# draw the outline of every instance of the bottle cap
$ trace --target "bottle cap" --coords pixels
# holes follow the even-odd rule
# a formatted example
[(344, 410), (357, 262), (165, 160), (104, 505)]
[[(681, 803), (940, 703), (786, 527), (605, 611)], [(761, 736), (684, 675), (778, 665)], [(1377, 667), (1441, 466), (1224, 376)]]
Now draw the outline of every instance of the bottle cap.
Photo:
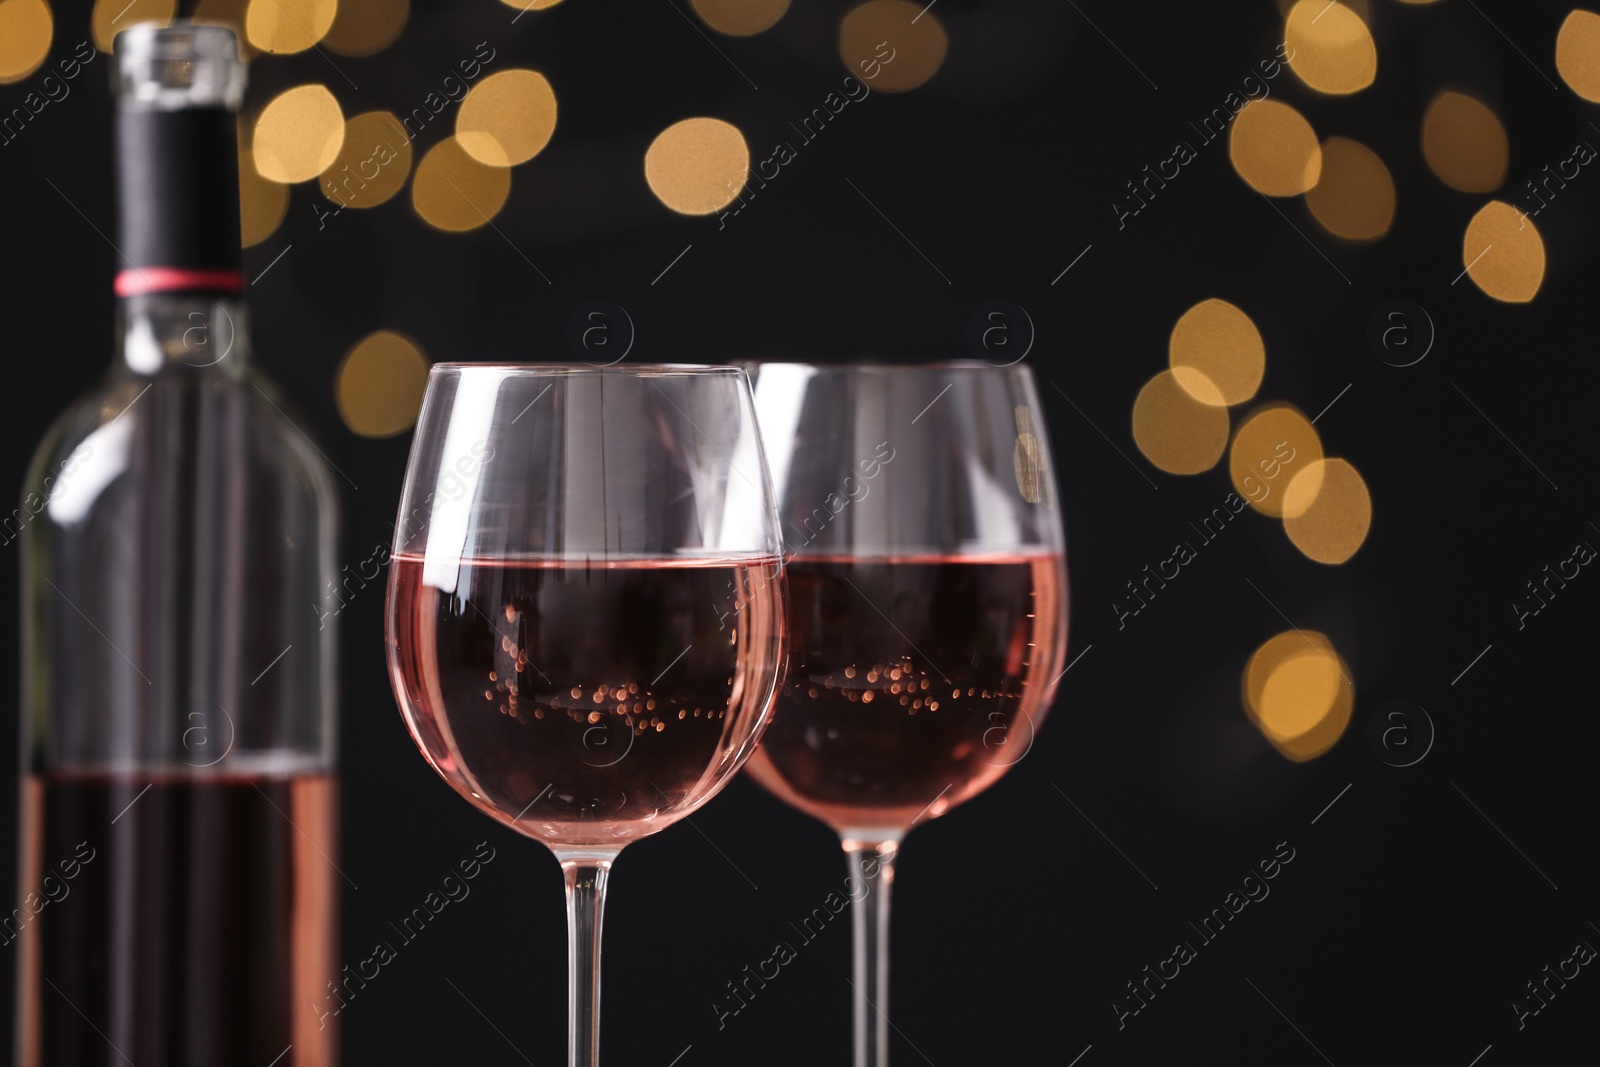
[(114, 41), (113, 81), (121, 106), (167, 110), (218, 107), (237, 112), (242, 102), (247, 73), (233, 31), (228, 27), (177, 20), (169, 26), (151, 22), (133, 25), (117, 34)]

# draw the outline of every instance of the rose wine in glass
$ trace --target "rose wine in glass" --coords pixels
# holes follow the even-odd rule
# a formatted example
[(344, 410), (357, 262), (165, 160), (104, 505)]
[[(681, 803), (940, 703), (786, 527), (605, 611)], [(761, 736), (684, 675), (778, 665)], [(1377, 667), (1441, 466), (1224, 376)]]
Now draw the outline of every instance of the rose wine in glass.
[(569, 1067), (598, 1064), (600, 919), (608, 872), (621, 847), (689, 815), (718, 792), (749, 758), (771, 713), (784, 658), (784, 587), (777, 521), (745, 372), (730, 367), (444, 364), (432, 370), (408, 468), (390, 569), (387, 620), (390, 673), (403, 716), (423, 756), (448, 784), (486, 814), (551, 848), (565, 872), (569, 923)]
[[(874, 829), (902, 833), (920, 818), (934, 816), (986, 789), (1026, 752), (1045, 709), (1059, 642), (1064, 575), (1054, 555), (1013, 555), (975, 558), (793, 559), (787, 569), (792, 668), (761, 746), (749, 765), (752, 774), (782, 799), (844, 833)], [(886, 615), (870, 610), (869, 604), (886, 605)]]
[[(514, 813), (517, 829), (550, 844), (607, 849), (662, 829), (705, 802), (742, 760), (765, 718), (780, 654), (781, 602), (767, 574), (772, 562), (630, 560), (596, 564), (525, 560), (508, 563), (463, 560), (454, 594), (426, 584), (422, 559), (401, 555), (392, 560), (393, 627), (408, 721), (429, 762), (482, 810), (499, 819)], [(748, 606), (725, 616), (735, 595)]]
[(751, 776), (782, 799), (839, 832), (855, 882), (867, 890), (854, 912), (855, 1064), (861, 1067), (887, 1064), (888, 892), (899, 842), (911, 828), (984, 791), (1028, 752), (1053, 696), (1065, 653), (1066, 571), (1056, 492), (1031, 375), (1024, 368), (965, 363), (910, 367), (762, 364), (751, 372), (786, 539), (788, 670), (771, 723), (749, 765)]

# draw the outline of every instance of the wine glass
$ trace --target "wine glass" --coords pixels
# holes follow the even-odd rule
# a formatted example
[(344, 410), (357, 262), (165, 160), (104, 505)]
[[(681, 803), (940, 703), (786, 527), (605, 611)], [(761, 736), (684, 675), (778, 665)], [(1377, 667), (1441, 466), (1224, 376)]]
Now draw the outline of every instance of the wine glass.
[(751, 754), (771, 711), (783, 658), (783, 579), (775, 509), (745, 372), (736, 367), (441, 364), (431, 370), (407, 471), (394, 541), (387, 602), (387, 648), (392, 684), (411, 734), (429, 763), (452, 787), (490, 816), (551, 848), (565, 873), (569, 936), (569, 1065), (598, 1064), (600, 939), (603, 901), (609, 869), (623, 846), (686, 817), (716, 794)]
[(1027, 367), (955, 362), (919, 366), (754, 364), (749, 367), (786, 540), (788, 667), (773, 719), (748, 767), (755, 779), (783, 800), (836, 829), (848, 858), (854, 901), (855, 1067), (883, 1067), (887, 1062), (888, 907), (895, 855), (907, 831), (985, 790), (1028, 751), (1059, 680), (1066, 639), (1066, 570), (1056, 488), (1034, 383)]

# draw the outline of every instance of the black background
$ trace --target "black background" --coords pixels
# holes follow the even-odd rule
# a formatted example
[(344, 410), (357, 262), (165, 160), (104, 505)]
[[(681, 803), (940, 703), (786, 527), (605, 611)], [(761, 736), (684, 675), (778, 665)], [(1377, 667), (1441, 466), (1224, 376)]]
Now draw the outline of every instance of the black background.
[[(398, 44), (369, 59), (303, 55), (254, 63), (248, 109), (305, 80), (327, 83), (349, 114), (381, 106), (404, 114), (484, 39), (500, 52), (491, 69), (530, 65), (551, 78), (562, 110), (553, 143), (516, 173), (498, 230), (442, 235), (411, 215), (407, 196), (318, 225), (315, 184), (295, 188), (286, 224), (245, 256), (249, 279), (293, 247), (249, 292), (260, 362), (294, 395), (329, 455), (360, 489), (344, 488), (343, 562), (358, 563), (388, 539), (409, 439), (357, 439), (339, 422), (331, 389), (340, 354), (373, 328), (401, 329), (437, 360), (573, 358), (565, 337), (573, 309), (598, 298), (624, 306), (638, 329), (630, 359), (717, 362), (741, 357), (922, 360), (967, 356), (970, 315), (992, 298), (1026, 308), (1069, 531), (1075, 663), (1030, 757), (986, 794), (912, 835), (901, 855), (892, 934), (896, 1063), (1124, 1063), (1547, 1064), (1585, 1061), (1600, 1043), (1600, 976), (1589, 966), (1520, 1031), (1510, 1003), (1543, 968), (1600, 939), (1593, 815), (1595, 614), (1600, 582), (1586, 571), (1520, 631), (1510, 602), (1582, 540), (1597, 544), (1594, 309), (1600, 178), (1583, 171), (1537, 219), (1550, 269), (1531, 305), (1501, 305), (1461, 278), (1463, 228), (1487, 198), (1446, 189), (1420, 159), (1420, 115), (1440, 88), (1469, 90), (1502, 115), (1512, 144), (1505, 200), (1582, 140), (1600, 145), (1600, 109), (1571, 93), (1554, 69), (1554, 40), (1567, 4), (1372, 1), (1378, 82), (1352, 98), (1318, 98), (1285, 72), (1271, 86), (1326, 134), (1355, 136), (1385, 159), (1399, 190), (1394, 231), (1376, 245), (1348, 246), (1322, 232), (1299, 199), (1268, 202), (1236, 177), (1218, 140), (1120, 231), (1111, 203), (1278, 46), (1283, 24), (1273, 0), (1207, 4), (941, 0), (933, 10), (952, 37), (946, 67), (923, 89), (853, 104), (726, 228), (663, 209), (645, 186), (640, 159), (655, 132), (687, 115), (714, 114), (740, 126), (758, 158), (845, 76), (833, 43), (842, 4), (800, 0), (771, 32), (707, 44), (678, 0), (625, 4), (575, 0), (525, 16), (490, 0), (417, 6)], [(471, 810), (426, 768), (397, 715), (383, 664), (380, 585), (372, 584), (343, 613), (343, 800), (344, 959), (357, 962), (481, 840), (498, 851), (485, 873), (342, 1014), (347, 1063), (559, 1063), (564, 1055), (564, 925), (555, 860)], [(841, 1063), (849, 1057), (849, 934), (842, 916), (720, 1031), (710, 1003), (845, 878), (832, 834), (741, 779), (687, 825), (634, 845), (619, 860), (607, 912), (604, 1047), (613, 1064)], [(1225, 470), (1183, 479), (1151, 469), (1132, 444), (1128, 420), (1137, 388), (1164, 365), (1172, 322), (1210, 295), (1238, 303), (1262, 329), (1269, 361), (1259, 400), (1285, 399), (1314, 414), (1326, 448), (1363, 472), (1375, 503), (1370, 540), (1344, 567), (1308, 562), (1273, 521), (1249, 511), (1120, 631), (1110, 603), (1228, 492)], [(0, 484), (18, 494), (32, 442), (111, 357), (111, 200), (106, 56), (0, 153), (0, 318), (5, 358)], [(1238, 700), (1245, 659), (1288, 621), (1327, 632), (1350, 666), (1358, 696), (1350, 730), (1331, 753), (1289, 764), (1249, 725)], [(1296, 857), (1228, 929), (1120, 1031), (1112, 1002), (1283, 841)], [(1367, 740), (1368, 717), (1392, 698), (1426, 707), (1438, 736), (1422, 763), (1387, 767)], [(1438, 338), (1421, 364), (1389, 367), (1366, 344), (1369, 317), (1394, 298), (1424, 307)], [(87, 35), (87, 10), (59, 3), (52, 63)], [(15, 671), (14, 614), (4, 613), (0, 669)], [(0, 89), (0, 111), (12, 108), (39, 75)], [(15, 566), (0, 564), (0, 597), (15, 604)], [(418, 154), (450, 131), (443, 120), (417, 140)]]

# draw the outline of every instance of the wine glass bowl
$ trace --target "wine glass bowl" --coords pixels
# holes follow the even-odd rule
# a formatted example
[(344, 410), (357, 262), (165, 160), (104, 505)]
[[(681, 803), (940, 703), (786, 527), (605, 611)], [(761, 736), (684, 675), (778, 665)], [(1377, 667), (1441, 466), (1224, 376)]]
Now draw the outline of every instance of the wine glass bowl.
[(604, 890), (611, 863), (624, 844), (669, 826), (715, 796), (750, 756), (770, 715), (784, 656), (784, 584), (777, 521), (747, 378), (738, 367), (439, 364), (430, 372), (397, 518), (387, 600), (387, 644), (391, 681), (408, 728), (427, 761), (455, 790), (488, 815), (552, 848), (565, 873), (569, 924), (569, 1065), (591, 1067), (598, 1062), (599, 941)]
[(983, 791), (1026, 754), (1049, 707), (1065, 652), (1067, 591), (1063, 536), (1037, 396), (1028, 369), (955, 362), (915, 366), (754, 364), (754, 387), (786, 538), (790, 664), (771, 725), (748, 769), (756, 779), (780, 797), (854, 839), (893, 838)]

